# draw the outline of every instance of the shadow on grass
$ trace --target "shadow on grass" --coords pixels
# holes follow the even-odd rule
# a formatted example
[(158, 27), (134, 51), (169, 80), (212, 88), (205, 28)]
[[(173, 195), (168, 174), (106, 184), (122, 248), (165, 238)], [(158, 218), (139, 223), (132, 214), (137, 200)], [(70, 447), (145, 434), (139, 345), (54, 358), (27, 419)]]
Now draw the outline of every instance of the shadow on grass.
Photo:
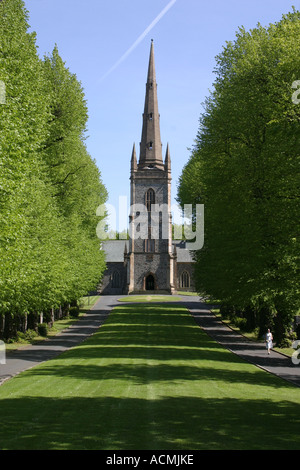
[(2, 449), (15, 450), (62, 449), (77, 450), (93, 449), (106, 450), (114, 449), (125, 450), (146, 450), (167, 449), (171, 450), (202, 449), (212, 450), (219, 449), (299, 449), (300, 444), (299, 429), (299, 408), (288, 402), (272, 403), (267, 400), (206, 399), (199, 397), (163, 398), (156, 400), (149, 400), (133, 398), (118, 398), (109, 397), (103, 398), (23, 398), (2, 400), (0, 441)]
[(89, 382), (92, 381), (120, 381), (124, 381), (124, 388), (130, 380), (134, 386), (141, 385), (164, 383), (175, 386), (186, 382), (185, 386), (188, 387), (188, 382), (192, 382), (197, 381), (200, 389), (202, 382), (210, 381), (211, 386), (215, 382), (222, 382), (222, 386), (237, 384), (244, 384), (264, 386), (277, 388), (281, 386), (281, 381), (265, 373), (258, 369), (246, 370), (217, 369), (208, 362), (207, 367), (195, 367), (187, 365), (169, 365), (165, 364), (147, 365), (127, 365), (123, 364), (101, 365), (101, 360), (98, 365), (74, 365), (60, 366), (56, 364), (42, 369), (38, 369), (31, 371), (31, 376), (40, 377), (47, 376), (78, 379)]
[(42, 367), (32, 369), (28, 372), (33, 376), (48, 376), (79, 379), (83, 381), (105, 381), (114, 380), (131, 381), (136, 385), (159, 382), (167, 382), (175, 384), (179, 381), (219, 381), (230, 384), (248, 384), (273, 387), (280, 387), (282, 381), (272, 375), (265, 373), (260, 369), (250, 365), (215, 342), (195, 324), (189, 313), (181, 307), (172, 306), (172, 310), (167, 312), (166, 307), (159, 308), (159, 313), (151, 307), (145, 307), (142, 314), (137, 312), (136, 307), (121, 307), (112, 313), (100, 330), (80, 345), (68, 351), (47, 363)]
[[(118, 307), (107, 319), (98, 332), (83, 343), (41, 366), (32, 369), (17, 377), (2, 390), (0, 425), (0, 448), (5, 449), (71, 449), (127, 450), (246, 449), (299, 449), (300, 405), (295, 397), (294, 389), (283, 381), (249, 365), (214, 342), (200, 329), (182, 306), (152, 306), (141, 308), (136, 306)], [(230, 391), (236, 392), (235, 386), (241, 387), (238, 393), (241, 398), (230, 397)], [(288, 392), (292, 389), (294, 400), (288, 401)], [(278, 387), (284, 400), (280, 401), (276, 391)], [(268, 393), (273, 393), (269, 400)]]

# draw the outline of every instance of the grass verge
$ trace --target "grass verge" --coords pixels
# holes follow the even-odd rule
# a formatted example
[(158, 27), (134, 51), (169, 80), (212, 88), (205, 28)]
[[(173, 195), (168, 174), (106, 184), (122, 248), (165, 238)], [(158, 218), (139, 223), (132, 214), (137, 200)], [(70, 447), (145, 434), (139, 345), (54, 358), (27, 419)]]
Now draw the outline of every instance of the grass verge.
[[(212, 313), (214, 313), (219, 319), (223, 323), (238, 333), (244, 336), (248, 339), (252, 341), (264, 343), (265, 342), (262, 338), (258, 336), (258, 329), (257, 329), (253, 331), (245, 331), (231, 321), (231, 320), (223, 318), (221, 314), (219, 309), (211, 309)], [(295, 351), (294, 349), (290, 347), (282, 348), (276, 347), (276, 343), (275, 341), (275, 346), (273, 349), (278, 352), (287, 356), (292, 357), (292, 356)]]
[(197, 292), (187, 291), (178, 291), (178, 294), (186, 296), (198, 296), (199, 298), (199, 294)]
[(114, 309), (102, 327), (85, 342), (52, 360), (27, 371), (4, 383), (0, 388), (1, 419), (0, 434), (1, 449), (22, 449), (35, 450), (42, 449), (82, 450), (86, 449), (125, 450), (248, 449), (300, 449), (300, 396), (298, 388), (242, 360), (210, 339), (196, 324), (184, 307), (178, 304), (123, 304)]
[(80, 309), (83, 310), (87, 310), (93, 307), (95, 304), (100, 298), (100, 296), (85, 296), (80, 299)]
[(68, 316), (61, 319), (55, 321), (52, 326), (48, 331), (47, 337), (37, 335), (33, 338), (27, 340), (23, 338), (21, 338), (17, 341), (10, 342), (5, 344), (6, 351), (11, 351), (25, 347), (31, 344), (35, 344), (46, 340), (47, 338), (55, 336), (65, 329), (71, 326), (77, 322), (79, 318), (83, 316), (98, 300), (101, 296), (87, 296), (80, 299), (80, 313), (78, 317), (74, 317)]
[(154, 294), (156, 295), (130, 295), (125, 297), (121, 297), (120, 296), (119, 301), (124, 302), (135, 302), (139, 303), (144, 302), (179, 302), (182, 298), (170, 295), (158, 295)]

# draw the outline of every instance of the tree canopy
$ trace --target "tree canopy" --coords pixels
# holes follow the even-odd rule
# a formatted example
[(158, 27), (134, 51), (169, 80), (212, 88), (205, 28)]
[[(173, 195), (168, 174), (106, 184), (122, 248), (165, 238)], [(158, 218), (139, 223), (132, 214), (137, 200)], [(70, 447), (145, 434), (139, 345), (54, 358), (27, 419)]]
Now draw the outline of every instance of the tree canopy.
[(98, 284), (105, 267), (104, 255), (96, 235), (96, 227), (99, 219), (96, 215), (96, 208), (107, 200), (107, 193), (96, 164), (87, 151), (85, 140), (88, 112), (83, 89), (75, 74), (69, 71), (55, 46), (51, 56), (41, 59), (37, 53), (35, 33), (29, 33), (28, 16), (23, 0), (3, 0), (0, 4), (0, 81), (5, 84), (5, 101), (0, 107), (0, 254), (1, 261), (0, 276), (0, 315), (8, 321), (15, 318), (56, 309), (66, 303), (75, 302)]
[(262, 332), (267, 326), (274, 327), (278, 344), (288, 337), (293, 318), (299, 307), (299, 164), (300, 142), (300, 106), (295, 104), (292, 85), (299, 78), (300, 62), (300, 11), (293, 10), (276, 23), (265, 27), (259, 24), (248, 32), (243, 28), (239, 28), (234, 42), (228, 42), (216, 59), (214, 88), (205, 102), (205, 110), (200, 119), (200, 126), (192, 154), (181, 175), (178, 190), (178, 200), (181, 205), (205, 203), (205, 243), (203, 249), (195, 253), (197, 289), (203, 294), (221, 300), (224, 308), (242, 312), (251, 326), (259, 326)]

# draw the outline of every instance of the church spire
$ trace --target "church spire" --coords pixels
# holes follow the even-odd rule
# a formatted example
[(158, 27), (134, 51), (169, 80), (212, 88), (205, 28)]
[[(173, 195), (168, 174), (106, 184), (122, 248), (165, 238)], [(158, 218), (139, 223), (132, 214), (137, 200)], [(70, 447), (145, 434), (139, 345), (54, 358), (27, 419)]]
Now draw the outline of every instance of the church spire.
[(158, 109), (157, 88), (155, 68), (153, 39), (151, 45), (147, 78), (145, 104), (144, 109), (142, 135), (140, 147), (140, 156), (138, 168), (141, 169), (151, 167), (162, 169), (164, 168), (162, 157), (162, 147), (160, 133), (160, 118)]
[(156, 82), (155, 64), (154, 55), (154, 47), (153, 40), (152, 38), (151, 43), (150, 53), (148, 71), (147, 82)]

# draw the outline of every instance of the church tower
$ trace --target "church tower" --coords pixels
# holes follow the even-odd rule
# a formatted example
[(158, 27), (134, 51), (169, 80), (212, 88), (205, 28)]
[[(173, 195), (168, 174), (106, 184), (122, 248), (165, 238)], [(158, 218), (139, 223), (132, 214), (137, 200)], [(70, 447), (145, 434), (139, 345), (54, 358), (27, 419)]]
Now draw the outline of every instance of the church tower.
[(162, 146), (160, 132), (160, 117), (158, 108), (157, 89), (154, 55), (153, 39), (151, 45), (147, 79), (139, 159), (137, 160), (135, 144), (133, 148), (131, 162), (131, 189), (130, 193), (131, 201), (129, 250), (126, 256), (127, 260), (127, 289), (128, 293), (149, 291), (173, 293), (175, 289), (174, 270), (176, 256), (173, 252), (172, 235), (171, 195), (171, 163), (169, 145), (167, 145), (164, 161), (162, 155)]

